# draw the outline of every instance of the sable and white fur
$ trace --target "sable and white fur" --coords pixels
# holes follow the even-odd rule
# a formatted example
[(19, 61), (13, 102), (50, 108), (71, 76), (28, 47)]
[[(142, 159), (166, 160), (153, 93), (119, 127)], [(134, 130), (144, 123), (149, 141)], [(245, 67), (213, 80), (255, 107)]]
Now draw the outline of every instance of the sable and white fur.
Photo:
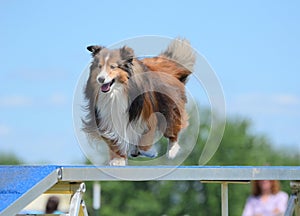
[(178, 142), (178, 135), (181, 129), (186, 127), (188, 123), (188, 119), (185, 107), (186, 102), (185, 87), (184, 85), (187, 78), (192, 72), (195, 60), (195, 56), (193, 50), (188, 42), (183, 39), (174, 39), (166, 50), (156, 57), (139, 60), (134, 56), (134, 51), (130, 48), (126, 46), (119, 49), (111, 50), (101, 46), (90, 46), (86, 48), (92, 53), (93, 59), (91, 64), (89, 77), (84, 91), (85, 97), (88, 103), (86, 107), (88, 113), (85, 119), (83, 119), (84, 127), (84, 131), (93, 139), (101, 139), (106, 142), (110, 150), (110, 165), (127, 165), (127, 155), (136, 156), (141, 155), (149, 157), (156, 157), (156, 153), (151, 149), (156, 131), (161, 131), (165, 137), (169, 139), (169, 143), (167, 157), (174, 158), (180, 149)]

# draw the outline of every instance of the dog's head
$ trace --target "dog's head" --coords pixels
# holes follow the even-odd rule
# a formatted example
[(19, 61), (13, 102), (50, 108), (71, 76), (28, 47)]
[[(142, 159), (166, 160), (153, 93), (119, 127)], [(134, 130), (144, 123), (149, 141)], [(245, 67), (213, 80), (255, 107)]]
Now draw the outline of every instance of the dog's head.
[(91, 75), (95, 78), (97, 82), (100, 86), (100, 90), (104, 93), (109, 93), (114, 87), (116, 83), (123, 84), (127, 84), (129, 78), (132, 74), (132, 63), (134, 57), (134, 53), (132, 49), (126, 46), (119, 49), (111, 50), (101, 46), (93, 45), (86, 48), (91, 52), (93, 57), (93, 61), (90, 69)]

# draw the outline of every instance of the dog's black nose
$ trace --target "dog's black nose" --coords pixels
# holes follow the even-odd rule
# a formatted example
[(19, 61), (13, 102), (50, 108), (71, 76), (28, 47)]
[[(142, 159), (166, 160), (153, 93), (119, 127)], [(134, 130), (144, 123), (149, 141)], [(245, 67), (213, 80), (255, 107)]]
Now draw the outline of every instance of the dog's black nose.
[(104, 83), (105, 79), (104, 77), (98, 77), (98, 82), (100, 83)]

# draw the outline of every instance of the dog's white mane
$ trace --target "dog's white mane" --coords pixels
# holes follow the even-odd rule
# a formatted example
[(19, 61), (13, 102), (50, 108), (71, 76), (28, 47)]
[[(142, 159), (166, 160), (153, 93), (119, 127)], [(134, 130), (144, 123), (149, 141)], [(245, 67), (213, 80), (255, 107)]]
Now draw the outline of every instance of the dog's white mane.
[(123, 85), (119, 83), (115, 83), (115, 85), (111, 92), (105, 93), (100, 92), (98, 98), (96, 102), (97, 114), (101, 120), (98, 128), (101, 135), (107, 139), (115, 141), (122, 154), (126, 155), (128, 151), (130, 144), (134, 145), (138, 145), (140, 140), (141, 136), (147, 128), (146, 124), (145, 124), (141, 118), (134, 122), (129, 123), (128, 104), (128, 96), (126, 90)]

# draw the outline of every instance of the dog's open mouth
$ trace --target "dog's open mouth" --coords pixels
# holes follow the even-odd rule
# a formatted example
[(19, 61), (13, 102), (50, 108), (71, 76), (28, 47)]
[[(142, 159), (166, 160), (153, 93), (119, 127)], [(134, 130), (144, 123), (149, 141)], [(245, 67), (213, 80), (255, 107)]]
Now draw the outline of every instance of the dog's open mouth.
[(111, 88), (112, 85), (114, 84), (115, 80), (114, 78), (111, 82), (103, 84), (101, 87), (101, 91), (105, 93), (109, 92)]

